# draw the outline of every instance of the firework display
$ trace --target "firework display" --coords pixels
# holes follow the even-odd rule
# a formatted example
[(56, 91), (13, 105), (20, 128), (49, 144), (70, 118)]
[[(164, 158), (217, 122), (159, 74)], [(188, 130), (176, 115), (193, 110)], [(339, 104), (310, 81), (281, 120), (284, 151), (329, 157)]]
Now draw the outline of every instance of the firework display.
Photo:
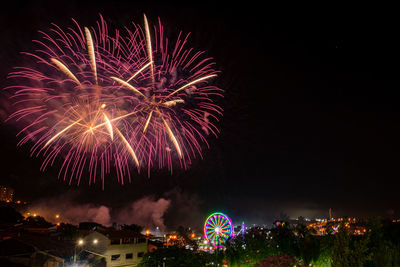
[(60, 165), (59, 178), (71, 182), (75, 179), (79, 183), (84, 172), (91, 184), (100, 176), (104, 184), (104, 176), (114, 170), (121, 184), (126, 179), (131, 180), (132, 169), (145, 170), (150, 174), (152, 168), (166, 168), (172, 172), (173, 168), (187, 168), (195, 157), (201, 157), (204, 147), (208, 147), (207, 135), (219, 135), (215, 124), (222, 115), (222, 110), (217, 103), (224, 91), (212, 84), (218, 73), (212, 58), (206, 57), (204, 53), (187, 47), (188, 35), (179, 34), (175, 42), (167, 38), (160, 20), (152, 28), (144, 15), (144, 27), (134, 24), (121, 30), (110, 30), (101, 16), (95, 28), (82, 27), (73, 19), (74, 26), (64, 30), (54, 24), (48, 32), (40, 32), (42, 39), (34, 41), (37, 50), (21, 53), (26, 56), (25, 66), (18, 67), (8, 76), (12, 84), (6, 88), (14, 109), (8, 119), (19, 127), (19, 145), (32, 144), (31, 156), (43, 156), (42, 171), (54, 164)]
[(204, 227), (204, 235), (206, 239), (212, 246), (217, 247), (222, 247), (226, 240), (233, 237), (233, 226), (230, 219), (227, 215), (217, 212), (212, 214), (206, 219)]

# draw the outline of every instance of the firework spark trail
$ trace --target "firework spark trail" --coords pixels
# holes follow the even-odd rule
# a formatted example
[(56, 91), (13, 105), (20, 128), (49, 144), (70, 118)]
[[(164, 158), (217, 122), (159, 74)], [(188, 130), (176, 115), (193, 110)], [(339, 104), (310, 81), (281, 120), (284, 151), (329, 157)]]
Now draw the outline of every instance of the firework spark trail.
[(151, 86), (153, 90), (153, 96), (154, 94), (154, 90), (155, 80), (154, 73), (153, 58), (153, 54), (152, 49), (150, 32), (148, 22), (146, 15), (144, 15), (145, 32), (146, 36), (146, 40), (147, 54), (150, 62), (151, 80)]
[(124, 183), (124, 177), (131, 179), (130, 167), (132, 159), (138, 170), (144, 166), (149, 174), (152, 168), (167, 168), (171, 171), (176, 167), (187, 168), (197, 156), (202, 157), (203, 144), (208, 147), (206, 136), (210, 134), (217, 136), (219, 131), (215, 124), (222, 115), (222, 110), (215, 101), (223, 95), (223, 90), (209, 84), (218, 73), (213, 67), (214, 63), (211, 58), (204, 58), (204, 52), (197, 52), (192, 48), (187, 48), (189, 34), (185, 36), (180, 32), (175, 43), (166, 38), (161, 20), (152, 32), (147, 18), (144, 14), (144, 27), (134, 24), (132, 30), (125, 26), (125, 33), (115, 30), (115, 35), (111, 36), (107, 25), (101, 16), (97, 27), (82, 27), (74, 20), (75, 27), (66, 31), (53, 23), (49, 33), (41, 32), (42, 38), (33, 42), (40, 47), (33, 53), (26, 52), (22, 54), (33, 60), (32, 65), (17, 68), (7, 77), (15, 83), (5, 89), (11, 93), (10, 98), (15, 108), (8, 119), (22, 126), (18, 136), (23, 136), (18, 145), (26, 144), (30, 139), (34, 143), (31, 150), (31, 155), (44, 155), (41, 171), (54, 164), (56, 158), (63, 158), (58, 177), (71, 183), (74, 178), (79, 182), (84, 172), (89, 172), (89, 183), (95, 182), (97, 174), (101, 177), (103, 186), (105, 176), (114, 168), (119, 182)]
[(150, 122), (153, 112), (153, 109), (149, 114), (144, 127), (143, 129), (143, 133), (145, 133), (148, 126)]
[(140, 165), (137, 157), (133, 149), (129, 143), (123, 135), (118, 129), (119, 128), (116, 128), (115, 127), (116, 131), (122, 140), (134, 160), (138, 168), (139, 166), (140, 168)]
[(146, 64), (134, 74), (126, 81), (128, 83), (139, 74), (148, 67), (152, 65), (153, 62), (151, 61)]
[(84, 29), (85, 31), (87, 43), (88, 52), (91, 64), (91, 68), (92, 68), (96, 84), (98, 83), (97, 76), (97, 71), (95, 55), (94, 48), (93, 40), (89, 29), (86, 26)]
[(165, 98), (168, 98), (177, 93), (180, 91), (184, 90), (184, 89), (201, 81), (217, 76), (216, 74), (211, 74), (213, 75), (210, 75), (203, 77), (200, 78), (195, 80), (188, 83), (176, 90), (166, 96)]
[(81, 85), (80, 81), (79, 81), (73, 73), (69, 70), (67, 66), (66, 66), (62, 63), (56, 59), (55, 58), (51, 58), (51, 61), (63, 72), (72, 79), (79, 85)]
[(61, 131), (59, 132), (46, 142), (46, 143), (43, 148), (45, 148), (53, 141), (58, 137), (68, 130), (76, 124), (83, 119), (80, 119), (72, 123), (66, 127)]
[(168, 123), (164, 118), (162, 114), (159, 111), (160, 117), (161, 117), (164, 124), (167, 130), (169, 136), (174, 145), (177, 150), (179, 157), (182, 158), (182, 152), (179, 144)]
[[(109, 123), (120, 120), (126, 117), (129, 117), (135, 115), (141, 111), (142, 110), (139, 110), (132, 112), (109, 120), (111, 122)], [(96, 125), (92, 127), (93, 130), (97, 129), (97, 128), (105, 126), (108, 123), (106, 122), (102, 123)]]
[(113, 140), (113, 128), (111, 123), (109, 119), (105, 113), (103, 113), (106, 125), (110, 135), (111, 140)]
[(164, 106), (168, 107), (172, 107), (176, 106), (176, 104), (180, 103), (184, 103), (184, 100), (182, 99), (176, 99), (178, 100), (173, 100), (165, 102), (160, 103)]
[(134, 87), (127, 82), (124, 81), (116, 77), (112, 77), (110, 78), (116, 81), (127, 88), (128, 88), (137, 94), (145, 98), (147, 98), (146, 96), (142, 94), (139, 90)]

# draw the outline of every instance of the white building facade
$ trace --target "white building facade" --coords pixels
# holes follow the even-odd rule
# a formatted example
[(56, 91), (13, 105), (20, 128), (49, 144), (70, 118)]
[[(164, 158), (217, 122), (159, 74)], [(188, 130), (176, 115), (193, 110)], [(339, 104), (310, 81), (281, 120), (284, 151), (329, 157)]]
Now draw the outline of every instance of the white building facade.
[(96, 256), (104, 258), (107, 266), (113, 267), (120, 266), (137, 266), (141, 261), (144, 255), (147, 251), (148, 241), (143, 235), (130, 231), (123, 231), (107, 231), (102, 233), (94, 231), (83, 238), (80, 246), (82, 250), (92, 254)]

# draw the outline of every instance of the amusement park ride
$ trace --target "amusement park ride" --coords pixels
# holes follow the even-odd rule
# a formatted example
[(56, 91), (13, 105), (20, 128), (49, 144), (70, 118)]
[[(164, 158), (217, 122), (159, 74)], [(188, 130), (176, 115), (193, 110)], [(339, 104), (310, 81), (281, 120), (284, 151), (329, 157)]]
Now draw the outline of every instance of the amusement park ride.
[(240, 231), (235, 234), (232, 222), (230, 218), (226, 215), (220, 212), (215, 212), (208, 217), (205, 222), (204, 227), (204, 236), (207, 241), (215, 248), (219, 248), (223, 247), (225, 243), (228, 239), (232, 239), (240, 235), (244, 238), (245, 230), (245, 225), (243, 221), (242, 223)]

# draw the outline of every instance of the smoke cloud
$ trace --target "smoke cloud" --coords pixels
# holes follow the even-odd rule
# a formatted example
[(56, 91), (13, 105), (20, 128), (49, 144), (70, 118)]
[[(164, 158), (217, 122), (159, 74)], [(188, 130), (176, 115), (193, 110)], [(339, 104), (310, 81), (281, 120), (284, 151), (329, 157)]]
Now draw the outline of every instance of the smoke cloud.
[[(153, 229), (158, 226), (162, 231), (175, 229), (179, 226), (196, 227), (193, 222), (199, 221), (201, 225), (203, 214), (199, 210), (200, 201), (197, 196), (181, 192), (178, 188), (165, 193), (163, 197), (158, 198), (152, 195), (143, 197), (137, 200), (131, 202), (127, 202), (117, 208), (109, 206), (92, 203), (80, 203), (79, 198), (79, 192), (69, 192), (59, 196), (40, 200), (31, 204), (28, 211), (43, 216), (47, 221), (55, 222), (60, 221), (76, 225), (82, 222), (96, 222), (105, 226), (110, 226), (114, 223), (121, 224), (136, 224)], [(56, 218), (57, 213), (60, 217)]]
[(160, 227), (161, 230), (165, 230), (164, 218), (163, 217), (170, 205), (171, 201), (163, 198), (157, 200), (153, 197), (144, 197), (121, 209), (116, 212), (116, 222), (127, 224), (136, 224), (152, 228), (156, 227)]
[(66, 193), (66, 194), (56, 197), (48, 199), (43, 199), (34, 203), (28, 208), (31, 213), (35, 213), (43, 217), (47, 220), (53, 222), (57, 221), (56, 215), (60, 216), (59, 220), (69, 223), (74, 224), (78, 224), (81, 222), (96, 222), (103, 225), (109, 226), (111, 223), (110, 208), (106, 206), (102, 205), (96, 205), (91, 203), (83, 204), (77, 204), (74, 199), (76, 198), (77, 194), (75, 193)]

